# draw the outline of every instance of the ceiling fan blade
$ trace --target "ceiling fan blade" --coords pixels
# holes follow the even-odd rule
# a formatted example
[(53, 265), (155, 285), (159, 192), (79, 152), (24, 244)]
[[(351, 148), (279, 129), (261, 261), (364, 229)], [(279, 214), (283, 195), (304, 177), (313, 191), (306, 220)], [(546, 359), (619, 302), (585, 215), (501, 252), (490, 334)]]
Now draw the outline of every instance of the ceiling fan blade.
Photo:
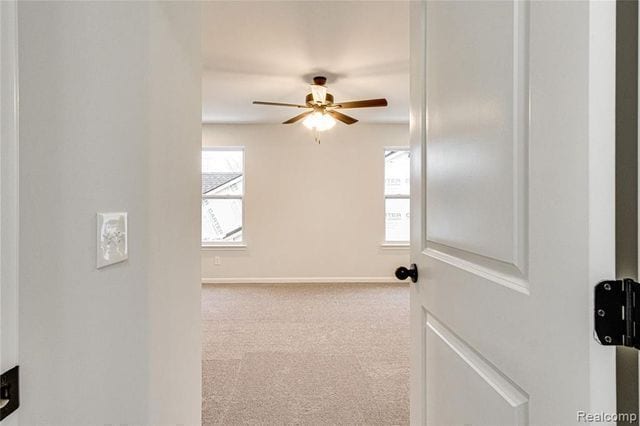
[(304, 105), (285, 103), (270, 102), (258, 101), (253, 101), (253, 104), (263, 105), (280, 106), (292, 107), (301, 108), (308, 108), (308, 106)]
[(338, 111), (327, 110), (326, 113), (330, 115), (337, 120), (349, 125), (357, 122), (358, 120), (356, 119), (341, 113), (337, 112)]
[(336, 103), (330, 107), (335, 108), (344, 108), (342, 109), (351, 108), (357, 108), (380, 107), (384, 107), (388, 105), (387, 99), (383, 98), (378, 99), (374, 99), (355, 101), (344, 102)]
[(288, 120), (283, 122), (282, 124), (291, 124), (297, 122), (301, 120), (313, 112), (313, 110), (309, 111), (307, 111), (296, 116)]

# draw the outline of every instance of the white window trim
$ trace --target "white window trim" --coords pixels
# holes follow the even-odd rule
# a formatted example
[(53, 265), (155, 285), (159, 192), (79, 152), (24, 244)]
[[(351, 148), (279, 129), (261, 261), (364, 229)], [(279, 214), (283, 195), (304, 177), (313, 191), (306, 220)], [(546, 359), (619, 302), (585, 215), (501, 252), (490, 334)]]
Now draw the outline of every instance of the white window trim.
[(380, 244), (381, 249), (388, 250), (393, 250), (408, 251), (410, 248), (410, 243), (398, 243), (384, 242)]
[(410, 152), (410, 146), (384, 146), (383, 151), (382, 159), (383, 169), (382, 196), (383, 196), (383, 221), (382, 225), (383, 235), (382, 243), (380, 245), (381, 248), (387, 250), (408, 250), (410, 247), (410, 241), (402, 241), (386, 240), (386, 199), (410, 199), (410, 194), (392, 194), (388, 195), (385, 193), (386, 183), (386, 170), (385, 155), (386, 151), (405, 151)]
[(242, 166), (243, 190), (242, 195), (223, 195), (213, 196), (201, 195), (201, 200), (206, 199), (238, 199), (242, 200), (242, 216), (241, 220), (242, 228), (242, 241), (236, 242), (208, 242), (206, 243), (202, 241), (202, 229), (201, 232), (201, 250), (243, 250), (247, 248), (246, 227), (246, 202), (245, 198), (247, 193), (246, 164), (246, 151), (244, 146), (208, 146), (201, 148), (201, 151), (242, 151)]
[(247, 244), (238, 242), (239, 243), (209, 243), (201, 245), (201, 250), (206, 251), (233, 251), (237, 250), (239, 251), (248, 249)]

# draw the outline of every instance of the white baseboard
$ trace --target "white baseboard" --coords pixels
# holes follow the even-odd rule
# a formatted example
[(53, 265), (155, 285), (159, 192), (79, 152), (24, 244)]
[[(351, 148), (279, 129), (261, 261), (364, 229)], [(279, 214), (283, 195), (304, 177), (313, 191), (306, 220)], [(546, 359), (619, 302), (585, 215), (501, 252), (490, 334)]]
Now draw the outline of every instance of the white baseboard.
[(252, 284), (305, 283), (402, 283), (393, 277), (283, 277), (239, 278), (202, 278), (202, 284)]

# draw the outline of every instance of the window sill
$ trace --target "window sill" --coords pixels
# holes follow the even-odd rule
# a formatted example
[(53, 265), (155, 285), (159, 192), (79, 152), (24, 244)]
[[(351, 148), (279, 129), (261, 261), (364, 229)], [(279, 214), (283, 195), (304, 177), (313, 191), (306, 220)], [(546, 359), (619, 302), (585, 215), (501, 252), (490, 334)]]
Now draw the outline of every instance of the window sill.
[(387, 250), (408, 250), (410, 249), (410, 245), (411, 244), (407, 243), (384, 242), (380, 244), (380, 248)]
[(248, 249), (246, 244), (220, 244), (218, 245), (201, 245), (201, 250), (206, 251), (210, 250), (217, 251), (240, 250), (244, 250)]

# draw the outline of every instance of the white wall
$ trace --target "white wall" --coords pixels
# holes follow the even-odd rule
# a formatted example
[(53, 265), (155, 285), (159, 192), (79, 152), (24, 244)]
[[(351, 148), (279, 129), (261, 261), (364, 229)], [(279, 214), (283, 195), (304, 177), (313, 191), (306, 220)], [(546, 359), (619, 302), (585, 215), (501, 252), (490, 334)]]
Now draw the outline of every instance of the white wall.
[[(409, 262), (408, 250), (381, 248), (384, 237), (384, 204), (383, 193), (384, 171), (384, 146), (404, 146), (408, 144), (408, 124), (356, 124), (348, 127), (339, 123), (332, 130), (321, 134), (321, 144), (315, 143), (311, 132), (301, 125), (237, 125), (205, 124), (202, 131), (203, 146), (244, 146), (246, 174), (245, 236), (247, 245), (246, 250), (202, 250), (202, 276), (204, 282), (281, 278), (291, 279), (348, 278), (359, 277), (390, 280), (396, 267)], [(214, 265), (214, 256), (220, 256), (222, 265)]]
[[(121, 2), (24, 2), (19, 4), (20, 106), (20, 358), (22, 378), (20, 420), (23, 425), (200, 424), (200, 318), (199, 231), (193, 224), (199, 222), (200, 76), (200, 45), (199, 6), (192, 4)], [(95, 213), (101, 211), (129, 211), (129, 261), (99, 271), (95, 269)]]

